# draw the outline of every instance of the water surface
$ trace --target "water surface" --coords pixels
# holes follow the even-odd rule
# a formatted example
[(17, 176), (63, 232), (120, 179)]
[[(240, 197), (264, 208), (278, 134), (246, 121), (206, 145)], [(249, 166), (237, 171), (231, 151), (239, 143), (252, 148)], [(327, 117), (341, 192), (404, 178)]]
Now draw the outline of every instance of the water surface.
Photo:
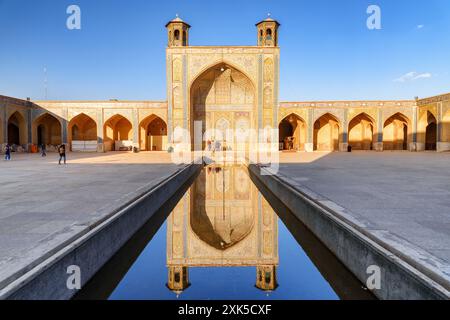
[(246, 167), (241, 165), (219, 166), (212, 165), (204, 168), (196, 179), (183, 188), (108, 262), (76, 297), (80, 299), (110, 299), (114, 300), (143, 299), (250, 299), (254, 300), (275, 299), (329, 300), (342, 299), (372, 299), (371, 295), (359, 282), (288, 209), (267, 190), (258, 184), (260, 189), (254, 184), (259, 182), (249, 177)]

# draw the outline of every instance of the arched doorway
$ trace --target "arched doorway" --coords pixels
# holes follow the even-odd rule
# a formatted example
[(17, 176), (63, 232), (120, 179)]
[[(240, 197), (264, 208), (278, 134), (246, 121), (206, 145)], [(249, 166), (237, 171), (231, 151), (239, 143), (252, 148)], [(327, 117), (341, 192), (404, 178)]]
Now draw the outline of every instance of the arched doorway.
[(133, 144), (133, 130), (131, 122), (127, 119), (121, 115), (114, 115), (105, 122), (104, 127), (104, 151), (125, 151), (132, 150)]
[(72, 151), (91, 152), (97, 151), (98, 138), (97, 133), (97, 125), (95, 121), (90, 117), (83, 113), (81, 113), (75, 117), (70, 121), (68, 126), (69, 136), (69, 142)]
[(26, 123), (24, 118), (21, 113), (16, 111), (9, 117), (8, 122), (8, 143), (11, 145), (20, 145), (22, 146), (27, 144)]
[(437, 121), (433, 114), (429, 112), (428, 113), (428, 117), (425, 136), (425, 150), (433, 151), (437, 150)]
[(36, 119), (33, 124), (33, 143), (39, 145), (51, 145), (56, 146), (62, 143), (61, 123), (56, 117), (48, 113), (45, 113)]
[(285, 151), (293, 150), (298, 151), (305, 150), (306, 134), (306, 122), (298, 116), (294, 114), (290, 114), (281, 121), (279, 125), (279, 138), (280, 150), (287, 150)]
[(349, 124), (348, 136), (349, 138), (349, 145), (355, 150), (373, 150), (375, 139), (374, 131), (375, 125), (375, 120), (373, 119), (365, 113), (361, 113), (352, 119)]
[[(221, 137), (220, 146), (230, 151), (244, 151), (248, 150), (250, 136), (244, 134), (238, 137), (228, 135), (224, 132), (219, 133), (223, 128), (224, 123), (231, 132), (248, 132), (252, 128), (256, 127), (256, 121), (254, 117), (255, 99), (255, 91), (253, 83), (245, 74), (234, 67), (226, 63), (221, 63), (208, 69), (198, 76), (191, 86), (190, 93), (190, 112), (191, 116), (190, 128), (192, 148), (201, 149), (205, 149), (206, 145), (206, 140), (194, 147), (194, 121), (200, 121), (202, 125), (201, 128), (202, 137), (208, 136), (208, 140), (215, 141), (216, 135)], [(174, 96), (174, 102), (175, 108), (179, 103)]]
[(435, 115), (430, 111), (425, 109), (419, 110), (419, 117), (417, 125), (417, 151), (430, 150), (436, 150), (437, 146), (437, 121)]
[(152, 115), (147, 117), (141, 122), (140, 127), (140, 149), (148, 151), (163, 151), (167, 150), (167, 126), (166, 122), (156, 115)]
[(329, 113), (326, 113), (316, 120), (314, 124), (314, 151), (339, 151), (339, 135), (340, 127), (338, 119), (334, 116)]
[(3, 120), (0, 116), (0, 148), (1, 148), (4, 141), (3, 132), (4, 132), (3, 127)]
[(408, 150), (409, 135), (409, 119), (401, 113), (396, 113), (385, 121), (383, 129), (383, 150)]
[(448, 109), (442, 118), (442, 122), (441, 127), (442, 125), (441, 134), (441, 142), (440, 146), (439, 151), (449, 151), (450, 149), (450, 109)]

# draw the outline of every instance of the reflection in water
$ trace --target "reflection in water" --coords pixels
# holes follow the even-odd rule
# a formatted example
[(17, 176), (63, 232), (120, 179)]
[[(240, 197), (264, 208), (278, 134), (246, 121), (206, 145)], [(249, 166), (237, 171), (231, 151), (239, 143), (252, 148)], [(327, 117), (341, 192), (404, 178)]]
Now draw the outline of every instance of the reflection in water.
[(225, 267), (256, 266), (256, 287), (265, 291), (277, 289), (276, 270), (279, 262), (278, 255), (278, 220), (276, 214), (251, 182), (244, 166), (210, 166), (204, 169), (190, 189), (174, 209), (167, 222), (167, 244), (168, 288), (179, 294), (190, 285), (189, 280), (189, 267)]
[(362, 289), (361, 284), (307, 228), (277, 199), (254, 178), (250, 179), (246, 166), (210, 166), (203, 169), (199, 176), (186, 183), (119, 251), (78, 294), (76, 299), (275, 299), (368, 299), (373, 298), (369, 292)]

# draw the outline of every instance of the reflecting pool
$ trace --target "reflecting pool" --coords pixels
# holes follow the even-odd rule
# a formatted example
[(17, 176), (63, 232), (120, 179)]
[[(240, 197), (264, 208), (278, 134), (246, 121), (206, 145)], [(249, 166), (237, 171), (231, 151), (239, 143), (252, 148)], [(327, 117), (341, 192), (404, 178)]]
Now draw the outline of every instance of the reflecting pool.
[(250, 177), (245, 165), (212, 165), (204, 168), (196, 178), (181, 189), (97, 274), (85, 287), (76, 298), (81, 299), (248, 299), (256, 300), (275, 299), (372, 299), (373, 297), (351, 273), (337, 260), (309, 230), (256, 180)]

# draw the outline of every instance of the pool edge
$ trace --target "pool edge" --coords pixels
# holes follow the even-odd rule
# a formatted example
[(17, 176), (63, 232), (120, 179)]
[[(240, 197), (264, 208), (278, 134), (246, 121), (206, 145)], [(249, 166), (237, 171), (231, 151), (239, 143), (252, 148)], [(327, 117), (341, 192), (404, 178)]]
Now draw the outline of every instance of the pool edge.
[(143, 190), (135, 194), (123, 205), (118, 208), (110, 208), (111, 212), (108, 218), (93, 226), (88, 227), (88, 231), (82, 231), (63, 247), (55, 250), (44, 260), (0, 289), (0, 299), (23, 300), (63, 300), (72, 298), (79, 290), (67, 288), (67, 282), (70, 276), (67, 267), (72, 266), (80, 267), (81, 282), (82, 286), (90, 280), (95, 274), (131, 237), (136, 231), (140, 229), (167, 200), (187, 181), (201, 170), (202, 165), (194, 163), (185, 165), (167, 178), (149, 189)]
[[(378, 298), (393, 300), (450, 299), (450, 293), (447, 288), (450, 284), (446, 278), (423, 265), (420, 260), (406, 259), (396, 249), (400, 245), (398, 239), (394, 239), (380, 230), (365, 230), (347, 221), (339, 211), (340, 206), (326, 199), (327, 206), (323, 205), (321, 196), (312, 192), (304, 193), (296, 186), (289, 183), (287, 178), (271, 174), (270, 170), (259, 165), (249, 163), (248, 170), (291, 210), (299, 220), (303, 222), (364, 285), (371, 274), (367, 272), (369, 266), (378, 266), (381, 271), (381, 287), (372, 291)], [(405, 250), (410, 249), (402, 243)]]

